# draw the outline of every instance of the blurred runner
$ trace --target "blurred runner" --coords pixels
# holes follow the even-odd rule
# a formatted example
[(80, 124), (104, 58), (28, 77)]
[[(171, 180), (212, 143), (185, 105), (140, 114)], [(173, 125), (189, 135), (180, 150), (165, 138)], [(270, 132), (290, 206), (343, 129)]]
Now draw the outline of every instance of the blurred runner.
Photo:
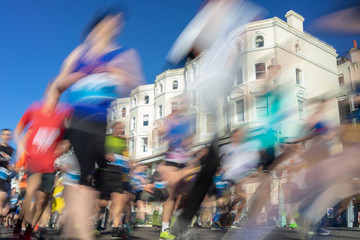
[[(48, 203), (54, 182), (55, 175), (54, 162), (57, 156), (63, 153), (56, 147), (62, 139), (64, 131), (64, 122), (70, 115), (70, 107), (59, 104), (51, 111), (44, 111), (44, 102), (36, 102), (27, 109), (19, 122), (14, 132), (19, 140), (23, 131), (27, 130), (27, 135), (25, 145), (25, 149), (27, 165), (28, 184), (26, 191), (25, 198), (23, 202), (23, 208), (25, 219), (28, 225), (22, 235), (24, 239), (30, 239), (34, 227), (35, 227)], [(35, 206), (33, 210), (30, 210), (30, 204), (33, 198), (35, 198)], [(21, 139), (18, 143), (18, 148), (22, 150)]]
[(127, 95), (129, 91), (142, 82), (142, 76), (140, 64), (137, 52), (133, 49), (119, 45), (114, 41), (123, 29), (125, 17), (124, 13), (113, 8), (98, 15), (86, 28), (84, 42), (74, 49), (66, 59), (61, 70), (50, 91), (46, 106), (50, 110), (55, 106), (61, 95), (66, 89), (70, 88), (69, 97), (70, 102), (74, 108), (74, 112), (70, 127), (69, 138), (80, 166), (81, 173), (79, 183), (71, 186), (67, 192), (70, 196), (74, 209), (83, 213), (70, 217), (74, 224), (66, 224), (66, 235), (83, 239), (92, 239), (90, 228), (86, 223), (90, 218), (96, 196), (91, 180), (94, 173), (95, 161), (100, 168), (107, 168), (108, 162), (105, 156), (105, 138), (107, 109), (111, 102), (122, 95)]
[(0, 217), (4, 217), (6, 216), (8, 212), (10, 207), (9, 204), (6, 204), (6, 200), (8, 197), (7, 191), (8, 192), (10, 188), (10, 174), (11, 176), (10, 170), (12, 170), (13, 166), (12, 162), (13, 148), (8, 145), (10, 139), (12, 135), (12, 133), (10, 129), (2, 129), (1, 131), (0, 154)]

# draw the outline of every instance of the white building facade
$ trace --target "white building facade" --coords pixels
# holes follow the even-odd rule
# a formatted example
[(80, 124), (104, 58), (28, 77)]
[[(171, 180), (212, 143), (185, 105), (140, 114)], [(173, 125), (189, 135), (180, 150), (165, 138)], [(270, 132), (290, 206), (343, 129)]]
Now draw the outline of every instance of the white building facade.
[[(293, 11), (289, 11), (286, 15), (286, 22), (276, 17), (247, 24), (233, 32), (237, 37), (237, 42), (234, 50), (238, 56), (237, 69), (233, 80), (234, 82), (226, 97), (218, 100), (218, 110), (215, 118), (221, 127), (218, 132), (218, 136), (223, 139), (223, 144), (227, 141), (229, 134), (232, 130), (241, 126), (252, 127), (264, 124), (269, 117), (270, 112), (268, 99), (261, 95), (264, 80), (272, 74), (273, 81), (269, 83), (273, 88), (276, 84), (289, 86), (286, 94), (288, 103), (295, 109), (292, 115), (275, 128), (279, 138), (294, 138), (307, 118), (313, 111), (307, 107), (307, 100), (329, 91), (338, 96), (339, 92), (337, 57), (336, 50), (330, 45), (303, 31), (303, 17)], [(155, 131), (156, 123), (171, 112), (177, 105), (177, 97), (182, 93), (192, 84), (196, 82), (199, 74), (202, 56), (199, 57), (188, 61), (184, 68), (165, 71), (157, 76), (154, 84), (141, 86), (133, 90), (130, 97), (131, 107), (129, 119), (129, 143), (130, 153), (135, 159), (145, 163), (156, 162), (167, 149)], [(193, 117), (193, 129), (196, 134), (194, 146), (201, 146), (209, 143), (217, 126), (212, 115), (201, 107), (200, 100), (196, 89), (188, 94), (192, 97), (192, 105), (187, 113)], [(338, 102), (334, 98), (326, 114), (328, 119), (332, 120), (334, 124), (339, 124)], [(145, 94), (150, 97), (149, 103), (144, 104)], [(143, 124), (148, 119), (148, 126)], [(276, 75), (272, 69), (276, 69)], [(216, 93), (210, 93), (216, 97)]]
[(354, 39), (354, 46), (349, 52), (349, 58), (342, 57), (337, 60), (338, 66), (338, 83), (340, 88), (340, 92), (338, 97), (340, 116), (342, 122), (347, 119), (352, 112), (358, 109), (358, 104), (354, 103), (354, 98), (357, 94), (357, 88), (359, 88), (360, 74), (360, 50), (358, 49), (356, 41)]

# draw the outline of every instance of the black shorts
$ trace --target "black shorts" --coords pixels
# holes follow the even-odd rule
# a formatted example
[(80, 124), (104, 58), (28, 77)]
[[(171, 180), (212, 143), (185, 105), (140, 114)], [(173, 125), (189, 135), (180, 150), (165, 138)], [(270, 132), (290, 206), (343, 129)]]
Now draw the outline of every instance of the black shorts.
[(80, 167), (80, 179), (79, 184), (88, 186), (93, 187), (92, 182), (93, 173), (95, 168), (95, 163), (97, 163), (100, 168), (104, 168), (107, 165), (105, 157), (105, 144), (106, 122), (95, 122), (87, 120), (83, 118), (74, 117), (71, 121), (70, 130), (69, 128), (68, 134), (69, 139), (74, 149), (75, 154), (78, 160)]
[(135, 191), (133, 187), (130, 182), (123, 182), (123, 187), (124, 191), (126, 191), (130, 193), (135, 194)]
[(18, 208), (18, 206), (14, 206), (16, 207), (11, 207), (8, 214), (10, 214), (14, 216), (15, 215)]
[(20, 188), (20, 200), (24, 200), (26, 191), (26, 188)]
[(0, 192), (8, 192), (10, 186), (8, 185), (10, 185), (8, 181), (1, 179), (0, 180)]
[[(41, 179), (41, 183), (38, 189), (38, 191), (44, 192), (45, 193), (50, 194), (52, 193), (52, 189), (54, 185), (54, 181), (56, 173), (55, 172), (53, 173), (41, 173), (42, 177)], [(28, 172), (28, 180), (33, 173)]]
[(135, 197), (135, 202), (139, 201), (137, 200), (142, 200), (141, 197), (142, 191), (138, 191), (135, 193), (136, 199)]
[(100, 197), (101, 199), (110, 200), (110, 197), (111, 193), (118, 193), (123, 194), (124, 192), (124, 185), (122, 180), (123, 178), (122, 173), (112, 172), (107, 171), (103, 170), (97, 170), (96, 174), (95, 175), (95, 185), (97, 190), (101, 193)]

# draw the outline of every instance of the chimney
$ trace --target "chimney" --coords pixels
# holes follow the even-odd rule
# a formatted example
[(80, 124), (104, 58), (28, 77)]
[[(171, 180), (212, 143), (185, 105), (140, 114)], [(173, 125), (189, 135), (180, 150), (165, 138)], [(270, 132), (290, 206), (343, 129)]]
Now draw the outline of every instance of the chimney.
[(297, 13), (292, 10), (291, 10), (287, 12), (285, 16), (287, 19), (287, 21), (288, 25), (300, 31), (303, 31), (303, 23), (304, 19), (301, 15)]
[(349, 51), (351, 58), (352, 63), (356, 64), (360, 64), (360, 50), (358, 48), (356, 40), (353, 40), (354, 47)]

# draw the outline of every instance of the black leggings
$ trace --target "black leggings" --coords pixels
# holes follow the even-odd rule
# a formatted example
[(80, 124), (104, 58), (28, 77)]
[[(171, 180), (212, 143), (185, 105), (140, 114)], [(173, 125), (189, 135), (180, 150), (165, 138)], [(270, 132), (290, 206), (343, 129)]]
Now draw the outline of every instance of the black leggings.
[(105, 141), (106, 123), (101, 123), (88, 121), (78, 118), (73, 118), (71, 124), (69, 131), (69, 139), (74, 149), (75, 154), (78, 160), (80, 167), (81, 174), (79, 183), (80, 185), (93, 186), (92, 181), (93, 176), (95, 168), (95, 163), (97, 163), (99, 167), (103, 168), (106, 167), (105, 150)]
[(213, 177), (215, 174), (220, 164), (218, 154), (218, 150), (217, 141), (215, 140), (211, 146), (208, 153), (203, 162), (203, 167), (197, 176), (194, 184), (187, 197), (187, 199), (191, 199), (187, 203), (185, 208), (178, 218), (190, 222), (198, 210), (205, 197), (209, 190), (211, 186), (213, 181)]

